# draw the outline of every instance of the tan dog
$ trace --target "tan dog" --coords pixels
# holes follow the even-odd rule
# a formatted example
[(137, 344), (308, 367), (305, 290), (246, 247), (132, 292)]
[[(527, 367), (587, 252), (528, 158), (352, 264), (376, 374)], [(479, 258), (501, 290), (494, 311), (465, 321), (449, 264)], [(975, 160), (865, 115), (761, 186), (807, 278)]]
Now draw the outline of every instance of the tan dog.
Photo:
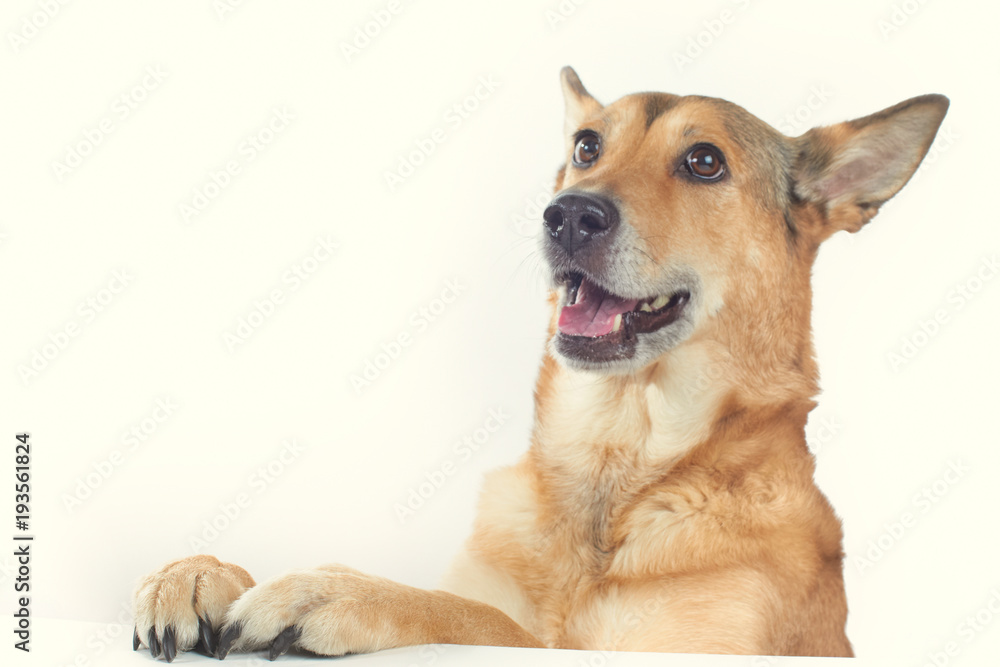
[(914, 98), (871, 116), (787, 138), (738, 106), (718, 99), (654, 94), (630, 95), (605, 108), (588, 94), (571, 68), (561, 74), (566, 102), (566, 165), (558, 176), (558, 195), (544, 214), (543, 250), (553, 273), (551, 333), (536, 390), (536, 416), (531, 448), (518, 464), (488, 476), (474, 533), (446, 579), (446, 592), (419, 590), (336, 565), (295, 572), (256, 585), (246, 571), (206, 555), (176, 561), (144, 579), (136, 590), (136, 648), (143, 644), (168, 660), (191, 647), (223, 658), (230, 650), (269, 650), (272, 658), (294, 647), (330, 656), (431, 642), (608, 650), (848, 656), (840, 522), (813, 480), (814, 463), (803, 432), (818, 386), (810, 330), (810, 271), (820, 243), (838, 230), (858, 231), (907, 182), (925, 155), (947, 110), (948, 100), (938, 94)]

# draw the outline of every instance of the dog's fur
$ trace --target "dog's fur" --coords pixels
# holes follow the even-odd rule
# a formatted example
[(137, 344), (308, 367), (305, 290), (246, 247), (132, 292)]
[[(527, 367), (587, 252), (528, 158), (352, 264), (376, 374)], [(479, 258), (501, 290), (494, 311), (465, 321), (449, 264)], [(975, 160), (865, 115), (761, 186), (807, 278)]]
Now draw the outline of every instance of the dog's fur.
[[(338, 566), (295, 572), (256, 585), (245, 570), (204, 555), (173, 562), (145, 579), (136, 590), (136, 642), (169, 659), (192, 647), (224, 657), (230, 649), (270, 649), (273, 657), (293, 646), (328, 656), (430, 642), (610, 650), (848, 656), (841, 523), (813, 481), (814, 463), (803, 432), (818, 386), (810, 329), (810, 271), (820, 243), (838, 230), (857, 231), (906, 183), (923, 159), (948, 108), (946, 97), (921, 96), (867, 117), (787, 138), (740, 107), (719, 99), (650, 93), (630, 95), (605, 108), (588, 94), (571, 68), (562, 77), (566, 106), (567, 163), (558, 176), (559, 193), (598, 194), (614, 202), (621, 219), (616, 238), (584, 273), (611, 293), (635, 299), (684, 288), (691, 298), (677, 322), (640, 337), (631, 357), (596, 361), (560, 346), (559, 317), (567, 297), (554, 266), (576, 260), (558, 256), (551, 238), (542, 237), (554, 274), (550, 338), (535, 392), (536, 414), (531, 448), (517, 465), (492, 473), (486, 482), (475, 530), (446, 579), (446, 592), (415, 589)], [(697, 143), (710, 143), (725, 155), (726, 175), (719, 182), (703, 183), (676, 168)], [(601, 156), (586, 169), (573, 164), (575, 137), (581, 129), (601, 137)]]

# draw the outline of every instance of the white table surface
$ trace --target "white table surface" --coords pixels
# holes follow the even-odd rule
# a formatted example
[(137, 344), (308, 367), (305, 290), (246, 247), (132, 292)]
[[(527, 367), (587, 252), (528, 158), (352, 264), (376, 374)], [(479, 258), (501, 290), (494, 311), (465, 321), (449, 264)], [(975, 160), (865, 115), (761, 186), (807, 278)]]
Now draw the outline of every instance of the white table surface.
[[(274, 664), (297, 665), (320, 665), (326, 660), (339, 667), (422, 667), (535, 665), (569, 667), (643, 666), (658, 665), (709, 667), (720, 666), (765, 667), (791, 665), (831, 665), (843, 662), (836, 659), (808, 658), (766, 658), (762, 657), (609, 652), (503, 648), (474, 646), (438, 645), (412, 647), (365, 655), (354, 655), (336, 659), (302, 655), (284, 655), (274, 663), (268, 662), (265, 654), (231, 654), (224, 663), (232, 667), (261, 666)], [(120, 625), (40, 618), (33, 620), (30, 654), (13, 649), (11, 640), (0, 654), (13, 657), (0, 659), (2, 665), (58, 667), (146, 667), (166, 664), (162, 658), (153, 662), (146, 648), (134, 653), (131, 644), (132, 628)], [(178, 654), (172, 665), (218, 665), (218, 661), (193, 652)], [(863, 660), (853, 660), (850, 665), (877, 664)]]

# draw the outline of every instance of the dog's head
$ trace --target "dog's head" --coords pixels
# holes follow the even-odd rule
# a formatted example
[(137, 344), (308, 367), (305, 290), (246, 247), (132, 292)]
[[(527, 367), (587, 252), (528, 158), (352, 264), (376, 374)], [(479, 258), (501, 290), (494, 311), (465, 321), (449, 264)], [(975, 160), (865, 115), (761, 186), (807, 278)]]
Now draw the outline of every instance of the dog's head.
[[(544, 213), (542, 243), (556, 289), (552, 351), (571, 367), (613, 373), (631, 372), (644, 368), (686, 341), (701, 335), (716, 338), (735, 351), (767, 357), (805, 354), (809, 348), (809, 273), (819, 243), (837, 230), (857, 231), (908, 181), (928, 150), (947, 109), (947, 98), (937, 95), (918, 97), (858, 120), (812, 130), (798, 138), (788, 138), (742, 108), (720, 99), (653, 93), (632, 94), (604, 107), (588, 93), (571, 67), (564, 69), (561, 76), (566, 105), (566, 162), (557, 179), (557, 195)], [(778, 352), (779, 338), (790, 349)]]

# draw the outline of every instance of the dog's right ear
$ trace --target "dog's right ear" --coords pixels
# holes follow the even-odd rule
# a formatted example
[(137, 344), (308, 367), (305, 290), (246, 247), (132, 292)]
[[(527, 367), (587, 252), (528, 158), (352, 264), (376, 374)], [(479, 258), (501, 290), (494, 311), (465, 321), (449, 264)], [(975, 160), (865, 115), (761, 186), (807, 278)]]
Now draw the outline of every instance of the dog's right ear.
[(564, 127), (567, 140), (580, 128), (585, 119), (603, 108), (601, 104), (590, 95), (581, 82), (578, 76), (572, 67), (566, 66), (561, 71), (561, 81), (565, 104), (565, 122)]

